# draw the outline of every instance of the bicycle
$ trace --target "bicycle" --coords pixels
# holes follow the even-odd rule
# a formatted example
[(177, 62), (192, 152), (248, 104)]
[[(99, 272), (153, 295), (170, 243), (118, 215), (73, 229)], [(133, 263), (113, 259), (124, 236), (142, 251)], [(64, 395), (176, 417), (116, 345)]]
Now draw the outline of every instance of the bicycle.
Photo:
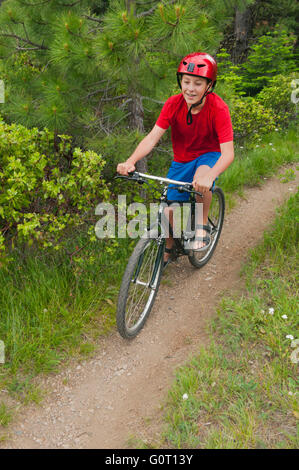
[[(122, 281), (119, 293), (116, 318), (118, 331), (124, 339), (133, 339), (143, 327), (149, 315), (157, 295), (163, 271), (166, 229), (164, 210), (167, 203), (167, 190), (169, 184), (174, 185), (179, 192), (188, 192), (190, 196), (190, 210), (188, 224), (192, 231), (182, 230), (179, 238), (174, 238), (174, 259), (184, 256), (188, 256), (189, 262), (196, 268), (202, 268), (211, 258), (219, 240), (223, 224), (225, 208), (225, 200), (223, 192), (218, 186), (212, 190), (213, 195), (209, 213), (208, 222), (211, 230), (210, 235), (212, 240), (208, 248), (204, 251), (194, 251), (188, 247), (194, 238), (195, 228), (195, 211), (196, 195), (202, 196), (202, 194), (194, 190), (192, 184), (141, 173), (133, 172), (129, 176), (119, 175), (115, 177), (123, 178), (143, 184), (148, 183), (148, 180), (159, 182), (162, 187), (160, 191), (157, 219), (153, 225), (149, 227), (137, 243), (129, 259)], [(169, 224), (169, 234), (173, 236), (172, 224)]]

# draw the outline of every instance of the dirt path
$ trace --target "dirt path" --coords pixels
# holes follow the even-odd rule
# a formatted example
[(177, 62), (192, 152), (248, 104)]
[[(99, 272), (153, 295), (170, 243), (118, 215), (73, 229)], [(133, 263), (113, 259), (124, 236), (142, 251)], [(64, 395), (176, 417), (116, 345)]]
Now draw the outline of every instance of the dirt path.
[(190, 353), (209, 340), (204, 331), (206, 322), (213, 314), (217, 302), (225, 292), (240, 286), (239, 272), (248, 250), (257, 244), (266, 228), (273, 219), (276, 208), (295, 191), (299, 180), (297, 171), (297, 180), (283, 184), (276, 178), (266, 181), (262, 188), (246, 190), (246, 196), (225, 220), (223, 232), (215, 254), (210, 263), (201, 270), (194, 269), (185, 258), (168, 268), (168, 277), (172, 286), (162, 285), (152, 312), (144, 329), (134, 341), (128, 343), (115, 333), (101, 341), (98, 354), (91, 360), (73, 364), (58, 375), (46, 378), (42, 383), (50, 392), (41, 406), (30, 405), (24, 409), (8, 430), (11, 437), (1, 444), (0, 448), (77, 448), (120, 449), (128, 447), (128, 437), (133, 436), (146, 439), (158, 436), (161, 429), (161, 417), (160, 406), (167, 396), (167, 391), (173, 380), (175, 367), (186, 361)]

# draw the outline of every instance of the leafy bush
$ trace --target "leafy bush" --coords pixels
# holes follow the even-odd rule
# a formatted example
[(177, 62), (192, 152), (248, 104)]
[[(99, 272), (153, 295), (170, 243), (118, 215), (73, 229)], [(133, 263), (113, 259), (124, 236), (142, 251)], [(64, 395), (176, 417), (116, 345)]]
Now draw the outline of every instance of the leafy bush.
[(297, 70), (294, 58), (293, 49), (296, 39), (293, 34), (288, 34), (285, 29), (281, 29), (277, 26), (276, 30), (261, 36), (256, 44), (252, 45), (247, 61), (242, 66), (242, 77), (240, 89), (251, 95), (255, 95), (271, 82), (271, 79), (278, 74), (288, 75), (292, 72)]
[[(30, 130), (20, 125), (13, 124), (9, 125), (1, 121), (0, 128), (0, 249), (2, 262), (5, 258), (6, 248), (9, 241), (11, 246), (17, 241), (31, 244), (36, 241), (42, 248), (52, 247), (59, 250), (63, 245), (63, 234), (70, 226), (78, 226), (84, 223), (99, 201), (108, 198), (110, 193), (101, 175), (105, 162), (102, 156), (92, 151), (83, 152), (79, 147), (71, 151), (71, 137), (60, 135), (60, 142), (56, 151), (54, 151), (54, 134), (46, 129), (42, 130), (35, 128)], [(94, 235), (92, 226), (89, 234)]]
[(232, 102), (231, 116), (234, 132), (234, 137), (239, 140), (249, 139), (252, 144), (256, 142), (261, 135), (274, 131), (275, 127), (275, 115), (271, 109), (266, 108), (253, 97), (245, 97), (241, 98), (235, 97)]
[(255, 98), (265, 107), (272, 110), (275, 114), (275, 119), (277, 124), (286, 128), (289, 123), (290, 119), (294, 118), (296, 109), (294, 104), (291, 99), (291, 94), (293, 90), (291, 85), (292, 81), (295, 77), (294, 75), (278, 75), (270, 79), (268, 86), (264, 88)]
[[(217, 55), (217, 63), (218, 67), (217, 80), (217, 89), (216, 93), (219, 93), (222, 97), (222, 93), (225, 100), (229, 104), (234, 95), (240, 96), (245, 94), (245, 92), (241, 90), (242, 86), (242, 70), (240, 65), (233, 64), (230, 58), (230, 54), (226, 50), (225, 48), (221, 48)], [(219, 92), (219, 90), (224, 90), (224, 93)]]

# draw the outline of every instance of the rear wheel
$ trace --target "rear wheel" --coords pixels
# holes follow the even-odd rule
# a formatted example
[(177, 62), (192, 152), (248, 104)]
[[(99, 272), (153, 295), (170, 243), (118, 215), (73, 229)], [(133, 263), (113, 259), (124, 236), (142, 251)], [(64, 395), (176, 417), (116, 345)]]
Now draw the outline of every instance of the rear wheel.
[(161, 276), (163, 268), (163, 255), (165, 247), (165, 239), (160, 238), (157, 231), (151, 229), (145, 238), (141, 238), (137, 244), (130, 258), (123, 277), (118, 299), (117, 316), (117, 327), (121, 336), (127, 339), (135, 337), (143, 327), (149, 315), (159, 288)]
[[(210, 235), (212, 239), (211, 243), (207, 249), (207, 250), (197, 252), (195, 251), (190, 251), (188, 258), (191, 264), (197, 268), (200, 268), (206, 264), (211, 258), (215, 250), (221, 234), (224, 219), (225, 207), (225, 200), (223, 192), (220, 188), (216, 187), (214, 191), (210, 208), (209, 212), (208, 223), (211, 228), (211, 233)], [(195, 222), (196, 221), (192, 220), (192, 227), (195, 227)]]

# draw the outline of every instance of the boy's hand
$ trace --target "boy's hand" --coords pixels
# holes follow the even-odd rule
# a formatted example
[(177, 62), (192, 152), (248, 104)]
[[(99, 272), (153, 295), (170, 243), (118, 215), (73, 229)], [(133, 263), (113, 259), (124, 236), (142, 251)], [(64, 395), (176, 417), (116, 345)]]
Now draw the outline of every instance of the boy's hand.
[(215, 179), (207, 174), (203, 176), (198, 176), (193, 180), (192, 184), (195, 190), (203, 194), (209, 191), (213, 184), (214, 180)]
[(127, 161), (126, 162), (118, 164), (117, 167), (117, 173), (128, 176), (128, 172), (132, 172), (135, 171), (136, 168), (135, 168), (134, 164), (131, 163)]

